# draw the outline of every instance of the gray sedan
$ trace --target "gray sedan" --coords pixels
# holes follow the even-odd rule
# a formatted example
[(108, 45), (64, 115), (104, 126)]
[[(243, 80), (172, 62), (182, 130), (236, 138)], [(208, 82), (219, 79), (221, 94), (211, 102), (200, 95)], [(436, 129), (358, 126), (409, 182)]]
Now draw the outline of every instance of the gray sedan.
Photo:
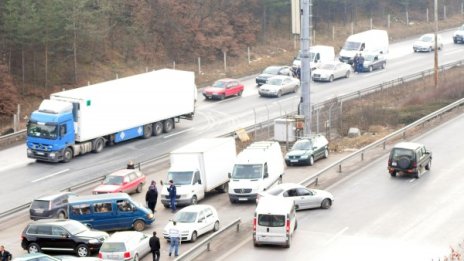
[(384, 69), (386, 66), (386, 61), (385, 57), (381, 54), (366, 54), (364, 56), (363, 71), (371, 72), (374, 70), (380, 69)]
[(347, 78), (350, 76), (351, 70), (351, 66), (345, 63), (339, 62), (340, 61), (335, 61), (333, 62), (329, 62), (321, 64), (312, 74), (312, 80), (315, 81), (326, 81), (331, 82), (336, 79), (341, 78)]
[(291, 93), (295, 93), (298, 89), (300, 85), (300, 81), (297, 79), (292, 77), (286, 76), (273, 76), (267, 80), (266, 84), (262, 85), (259, 89), (258, 91), (260, 96), (268, 96), (279, 97), (284, 94)]

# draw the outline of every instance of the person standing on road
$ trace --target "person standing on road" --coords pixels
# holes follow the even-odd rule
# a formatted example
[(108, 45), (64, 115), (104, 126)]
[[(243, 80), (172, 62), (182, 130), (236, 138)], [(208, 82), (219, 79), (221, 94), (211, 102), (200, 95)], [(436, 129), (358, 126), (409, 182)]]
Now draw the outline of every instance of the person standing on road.
[(172, 252), (174, 252), (175, 256), (178, 256), (178, 252), (179, 244), (181, 239), (180, 234), (180, 232), (177, 226), (176, 225), (176, 221), (172, 221), (173, 226), (169, 229), (170, 247), (169, 252), (169, 256), (171, 256)]
[(160, 241), (158, 237), (156, 235), (156, 231), (153, 231), (153, 236), (150, 238), (149, 243), (150, 248), (153, 256), (153, 261), (159, 261), (160, 257)]
[(154, 181), (153, 180), (147, 192), (146, 193), (145, 199), (147, 203), (148, 208), (154, 213), (155, 213), (155, 210), (158, 196), (158, 192), (156, 186), (156, 182)]
[(356, 73), (358, 68), (357, 69), (358, 64), (358, 60), (359, 56), (358, 58), (358, 53), (356, 53), (353, 59), (353, 68), (355, 73)]
[(176, 198), (177, 194), (175, 184), (174, 186), (173, 180), (170, 180), (169, 183), (169, 187), (167, 189), (169, 193), (170, 203), (171, 208), (173, 213), (176, 211)]
[(3, 245), (1, 245), (0, 248), (0, 260), (3, 261), (8, 261), (12, 260), (12, 256), (10, 252), (7, 251)]
[(363, 70), (364, 57), (363, 57), (361, 53), (360, 52), (358, 59), (358, 70), (357, 68), (358, 73), (362, 72)]

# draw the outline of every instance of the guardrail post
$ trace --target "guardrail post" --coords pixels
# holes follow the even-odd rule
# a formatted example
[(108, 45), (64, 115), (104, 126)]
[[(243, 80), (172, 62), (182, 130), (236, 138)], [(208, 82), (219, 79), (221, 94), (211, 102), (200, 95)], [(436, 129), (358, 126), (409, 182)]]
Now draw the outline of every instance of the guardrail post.
[(317, 177), (315, 181), (315, 186), (318, 186), (318, 178), (320, 177)]
[(210, 251), (210, 246), (211, 242), (210, 240), (207, 244), (207, 251)]
[(407, 138), (406, 137), (406, 132), (404, 130), (402, 137), (403, 135), (403, 139)]
[(338, 172), (341, 173), (342, 171), (342, 167), (340, 163), (338, 166)]
[(240, 223), (237, 223), (236, 228), (236, 232), (239, 232), (239, 229)]
[(386, 141), (384, 141), (383, 144), (383, 148), (385, 151), (386, 147)]
[(364, 158), (364, 151), (362, 151), (361, 155), (361, 159), (363, 162)]

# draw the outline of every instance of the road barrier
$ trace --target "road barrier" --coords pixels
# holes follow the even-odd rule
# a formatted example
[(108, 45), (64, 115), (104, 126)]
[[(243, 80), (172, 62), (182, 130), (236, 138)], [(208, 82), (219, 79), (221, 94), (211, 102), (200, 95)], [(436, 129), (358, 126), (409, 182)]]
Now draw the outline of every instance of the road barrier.
[(192, 260), (196, 257), (202, 253), (206, 251), (210, 251), (210, 248), (211, 242), (221, 234), (226, 231), (235, 226), (236, 228), (236, 232), (239, 232), (239, 228), (241, 221), (240, 217), (238, 219), (234, 221), (225, 227), (217, 231), (196, 245), (175, 259), (177, 261)]

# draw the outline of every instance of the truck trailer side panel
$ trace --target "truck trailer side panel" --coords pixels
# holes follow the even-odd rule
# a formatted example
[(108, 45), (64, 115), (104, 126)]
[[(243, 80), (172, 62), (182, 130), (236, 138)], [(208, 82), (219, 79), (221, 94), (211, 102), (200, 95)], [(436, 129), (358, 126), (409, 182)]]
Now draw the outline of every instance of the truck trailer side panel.
[[(76, 137), (77, 142), (86, 141), (140, 126), (193, 113), (196, 89), (193, 72), (167, 69), (160, 70), (123, 78), (57, 93), (51, 95), (51, 99), (71, 102), (79, 105), (77, 110)], [(143, 132), (143, 127), (138, 130)]]

